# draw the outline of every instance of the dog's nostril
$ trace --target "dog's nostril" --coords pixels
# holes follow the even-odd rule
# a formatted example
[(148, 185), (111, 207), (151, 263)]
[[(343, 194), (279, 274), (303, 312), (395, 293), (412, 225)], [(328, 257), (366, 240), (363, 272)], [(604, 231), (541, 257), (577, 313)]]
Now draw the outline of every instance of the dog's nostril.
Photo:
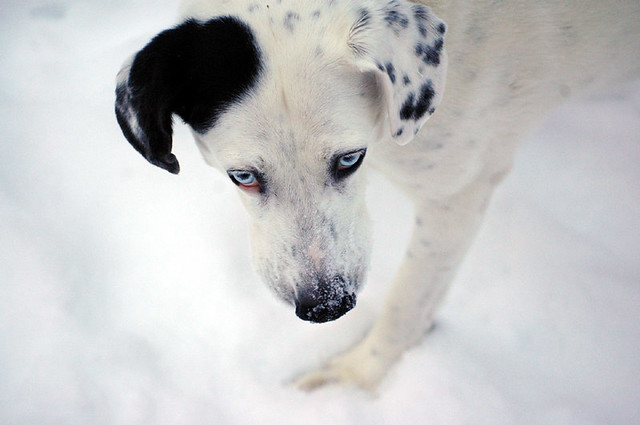
[(340, 296), (328, 297), (323, 297), (317, 298), (312, 295), (302, 295), (296, 299), (296, 315), (303, 320), (309, 321), (317, 323), (322, 323), (338, 319), (352, 309), (356, 303), (356, 298), (355, 294), (344, 294)]

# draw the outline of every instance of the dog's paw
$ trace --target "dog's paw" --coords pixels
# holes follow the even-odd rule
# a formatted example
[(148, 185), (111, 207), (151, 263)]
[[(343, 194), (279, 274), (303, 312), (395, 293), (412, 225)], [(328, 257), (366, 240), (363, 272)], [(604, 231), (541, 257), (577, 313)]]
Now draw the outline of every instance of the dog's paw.
[(334, 384), (353, 386), (374, 393), (377, 387), (398, 357), (374, 348), (369, 344), (364, 342), (355, 346), (346, 352), (332, 358), (321, 368), (307, 373), (297, 378), (294, 383), (297, 388), (306, 391), (312, 391), (327, 385)]

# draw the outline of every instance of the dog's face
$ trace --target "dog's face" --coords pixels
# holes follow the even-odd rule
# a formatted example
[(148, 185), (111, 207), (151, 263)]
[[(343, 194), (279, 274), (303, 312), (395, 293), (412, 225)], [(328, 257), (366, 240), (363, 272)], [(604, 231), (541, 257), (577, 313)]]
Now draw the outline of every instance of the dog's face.
[[(194, 132), (194, 136), (207, 162), (226, 173), (239, 189), (241, 197), (249, 214), (253, 256), (256, 269), (268, 285), (282, 298), (296, 304), (296, 312), (301, 318), (318, 322), (334, 319), (355, 305), (355, 291), (364, 279), (369, 253), (369, 230), (364, 201), (365, 154), (374, 132), (377, 112), (371, 79), (356, 70), (349, 70), (338, 64), (326, 63), (324, 58), (308, 58), (319, 65), (300, 70), (295, 60), (274, 69), (265, 63), (260, 79), (245, 100), (232, 105), (218, 117), (216, 126), (203, 133)], [(289, 78), (283, 78), (278, 74), (284, 67)]]
[(442, 94), (446, 64), (443, 47), (444, 26), (427, 8), (399, 1), (368, 0), (360, 1), (283, 1), (267, 6), (252, 2), (186, 3), (185, 14), (195, 18), (162, 33), (126, 64), (118, 77), (116, 112), (125, 136), (150, 162), (177, 174), (179, 166), (171, 151), (171, 116), (176, 113), (190, 126), (206, 162), (226, 173), (238, 189), (250, 218), (253, 257), (256, 269), (281, 298), (296, 305), (296, 314), (303, 319), (322, 323), (340, 317), (355, 305), (356, 291), (364, 281), (370, 249), (368, 223), (364, 199), (366, 152), (371, 142), (408, 142), (436, 108)]

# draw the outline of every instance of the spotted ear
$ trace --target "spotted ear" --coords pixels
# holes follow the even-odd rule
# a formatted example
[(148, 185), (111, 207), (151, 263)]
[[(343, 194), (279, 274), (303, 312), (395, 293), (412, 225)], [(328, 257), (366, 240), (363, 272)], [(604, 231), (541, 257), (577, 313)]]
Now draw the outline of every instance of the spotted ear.
[(440, 102), (444, 91), (447, 63), (446, 53), (444, 47), (445, 23), (435, 16), (428, 7), (401, 0), (382, 1), (372, 0), (365, 2), (366, 6), (357, 11), (357, 19), (350, 32), (349, 44), (356, 58), (356, 64), (361, 71), (375, 73), (384, 103), (388, 113), (388, 124), (391, 137), (399, 144), (403, 145), (411, 141), (428, 118), (434, 113)]
[(203, 23), (191, 19), (172, 29), (162, 32), (132, 58), (125, 62), (117, 77), (115, 110), (117, 119), (124, 135), (134, 148), (151, 163), (174, 174), (179, 172), (179, 162), (172, 152), (172, 118), (175, 113), (197, 132), (203, 132), (213, 126), (219, 114), (233, 102), (239, 100), (249, 87), (255, 83), (260, 68), (259, 53), (250, 30), (235, 18), (224, 17)]

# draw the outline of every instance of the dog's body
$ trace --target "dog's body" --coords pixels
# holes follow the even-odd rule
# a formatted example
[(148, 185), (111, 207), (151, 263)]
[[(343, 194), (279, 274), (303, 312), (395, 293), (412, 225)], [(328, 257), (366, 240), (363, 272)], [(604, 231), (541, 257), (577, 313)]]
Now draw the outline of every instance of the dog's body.
[(590, 1), (424, 1), (429, 8), (399, 0), (285, 0), (263, 1), (185, 0), (181, 9), (181, 25), (156, 38), (135, 58), (126, 63), (118, 78), (117, 116), (127, 138), (150, 162), (177, 173), (177, 162), (171, 153), (171, 114), (176, 113), (193, 128), (195, 138), (207, 162), (226, 172), (242, 190), (242, 198), (250, 214), (254, 261), (265, 281), (284, 299), (295, 304), (299, 317), (318, 322), (336, 319), (355, 305), (355, 294), (365, 277), (369, 248), (362, 163), (373, 165), (413, 199), (417, 211), (413, 235), (380, 317), (364, 340), (317, 371), (299, 379), (306, 389), (331, 381), (352, 382), (364, 387), (373, 387), (406, 349), (420, 340), (432, 323), (434, 313), (476, 231), (493, 190), (510, 168), (517, 144), (553, 106), (568, 97), (603, 88), (612, 83), (638, 74), (640, 63), (640, 5), (636, 0), (608, 2)]

